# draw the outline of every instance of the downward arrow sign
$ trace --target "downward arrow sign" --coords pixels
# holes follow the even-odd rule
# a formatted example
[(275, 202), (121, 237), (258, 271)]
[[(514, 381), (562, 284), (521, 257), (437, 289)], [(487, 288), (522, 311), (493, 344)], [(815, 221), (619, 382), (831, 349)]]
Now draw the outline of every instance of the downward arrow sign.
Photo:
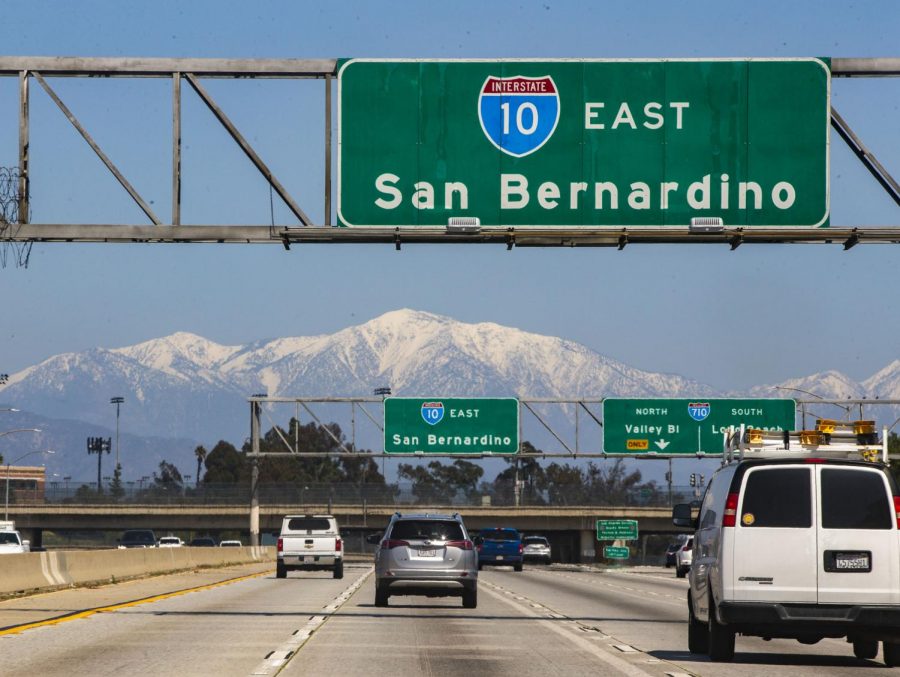
[(659, 447), (660, 450), (664, 450), (668, 445), (669, 447), (669, 442), (663, 439), (662, 439), (655, 441), (654, 444)]

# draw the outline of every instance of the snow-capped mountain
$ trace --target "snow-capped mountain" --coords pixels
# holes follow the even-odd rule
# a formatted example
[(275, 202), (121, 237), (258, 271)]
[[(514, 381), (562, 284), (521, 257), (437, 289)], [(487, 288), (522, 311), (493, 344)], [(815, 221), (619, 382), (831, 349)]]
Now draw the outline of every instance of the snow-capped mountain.
[[(115, 427), (115, 410), (108, 401), (114, 396), (124, 396), (120, 426), (124, 435), (155, 439), (153, 449), (164, 445), (158, 441), (180, 439), (166, 460), (182, 459), (189, 468), (194, 444), (210, 447), (223, 438), (239, 446), (249, 433), (248, 395), (263, 392), (282, 397), (370, 396), (375, 387), (390, 385), (394, 395), (517, 396), (523, 398), (688, 397), (740, 396), (800, 398), (805, 390), (825, 398), (900, 397), (900, 360), (893, 363), (860, 384), (835, 370), (785, 381), (781, 384), (756, 387), (749, 392), (720, 393), (710, 386), (676, 375), (643, 371), (604, 356), (577, 343), (489, 323), (468, 324), (435, 314), (405, 309), (387, 313), (368, 322), (329, 335), (262, 340), (243, 346), (224, 346), (197, 335), (181, 332), (126, 347), (60, 354), (10, 376), (8, 384), (0, 388), (0, 406), (13, 406), (42, 418), (75, 422), (106, 437)], [(81, 441), (72, 454), (90, 465)]]

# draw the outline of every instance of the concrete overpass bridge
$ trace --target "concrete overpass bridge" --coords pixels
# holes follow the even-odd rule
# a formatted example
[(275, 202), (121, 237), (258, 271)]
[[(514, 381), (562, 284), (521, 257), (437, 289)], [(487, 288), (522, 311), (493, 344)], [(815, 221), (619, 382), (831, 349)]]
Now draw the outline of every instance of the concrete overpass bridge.
[[(260, 504), (260, 530), (265, 544), (277, 536), (284, 514), (331, 512), (337, 517), (349, 552), (369, 552), (373, 547), (365, 543), (365, 536), (383, 529), (394, 512), (461, 513), (469, 530), (500, 526), (514, 527), (527, 534), (542, 534), (550, 539), (556, 560), (572, 562), (593, 562), (602, 548), (596, 540), (596, 520), (601, 519), (630, 519), (638, 521), (641, 538), (635, 545), (644, 553), (650, 537), (651, 551), (659, 548), (653, 539), (666, 541), (679, 531), (671, 523), (671, 509), (667, 507), (531, 506), (522, 507), (466, 506), (329, 505)], [(250, 510), (248, 505), (79, 504), (53, 504), (10, 505), (10, 517), (35, 547), (41, 547), (44, 531), (64, 532), (79, 531), (119, 531), (138, 528), (152, 529), (160, 535), (170, 531), (196, 533), (249, 532)]]

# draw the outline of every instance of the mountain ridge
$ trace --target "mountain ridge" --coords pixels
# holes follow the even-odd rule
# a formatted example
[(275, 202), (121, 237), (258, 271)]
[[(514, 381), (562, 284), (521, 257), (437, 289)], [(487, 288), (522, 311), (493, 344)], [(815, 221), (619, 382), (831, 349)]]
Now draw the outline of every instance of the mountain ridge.
[(490, 322), (464, 323), (440, 314), (400, 308), (330, 334), (262, 339), (242, 345), (224, 345), (190, 332), (178, 332), (128, 346), (62, 353), (10, 375), (7, 385), (0, 387), (0, 401), (48, 419), (74, 421), (108, 430), (113, 419), (108, 398), (123, 395), (121, 431), (138, 438), (180, 439), (178, 456), (189, 456), (196, 439), (209, 447), (224, 438), (239, 446), (249, 429), (247, 396), (260, 392), (283, 397), (368, 397), (376, 387), (391, 386), (394, 395), (513, 396), (521, 398), (686, 397), (789, 397), (801, 400), (806, 392), (828, 399), (900, 396), (900, 360), (896, 360), (860, 383), (836, 370), (790, 378), (778, 384), (760, 385), (747, 390), (725, 392), (678, 374), (653, 372), (634, 367), (567, 339), (528, 332)]

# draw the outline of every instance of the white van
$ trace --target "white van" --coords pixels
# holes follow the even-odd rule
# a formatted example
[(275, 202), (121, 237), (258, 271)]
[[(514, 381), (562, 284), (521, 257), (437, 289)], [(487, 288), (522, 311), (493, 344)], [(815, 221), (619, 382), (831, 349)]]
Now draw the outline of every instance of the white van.
[[(734, 459), (714, 473), (695, 520), (688, 503), (673, 507), (673, 522), (678, 526), (694, 526), (693, 564), (688, 578), (689, 650), (693, 653), (708, 653), (712, 660), (729, 661), (734, 655), (736, 634), (773, 638), (793, 638), (810, 645), (826, 637), (846, 637), (858, 658), (875, 659), (881, 641), (886, 665), (900, 666), (900, 498), (886, 464), (828, 456), (821, 447), (808, 447), (803, 454), (781, 453), (781, 458), (759, 453), (758, 457)], [(789, 449), (787, 433), (784, 448)]]

